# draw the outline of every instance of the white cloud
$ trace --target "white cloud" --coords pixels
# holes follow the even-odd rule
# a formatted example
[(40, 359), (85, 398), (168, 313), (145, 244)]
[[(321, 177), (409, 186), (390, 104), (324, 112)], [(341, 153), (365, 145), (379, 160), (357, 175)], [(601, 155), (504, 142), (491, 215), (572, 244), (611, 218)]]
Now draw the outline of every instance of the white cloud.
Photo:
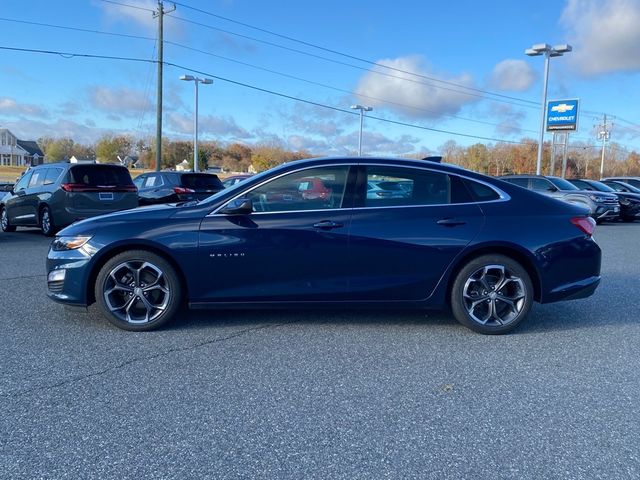
[(531, 87), (535, 79), (535, 75), (533, 69), (524, 60), (506, 59), (497, 64), (492, 72), (489, 80), (491, 87), (506, 91), (525, 91)]
[[(235, 139), (246, 139), (253, 138), (252, 134), (243, 128), (239, 127), (234, 119), (230, 117), (219, 117), (211, 115), (199, 116), (199, 135), (210, 135)], [(190, 115), (184, 115), (176, 112), (172, 112), (165, 116), (167, 127), (171, 130), (179, 134), (193, 134), (193, 117)]]
[(88, 88), (89, 94), (89, 102), (95, 108), (102, 111), (127, 117), (138, 116), (143, 111), (149, 108), (150, 101), (142, 92), (125, 88), (112, 88), (104, 86), (94, 86)]
[(113, 3), (98, 3), (109, 19), (113, 21), (118, 21), (129, 20), (149, 28), (157, 27), (158, 20), (154, 18), (152, 12), (156, 10), (158, 6), (157, 2), (153, 0), (129, 0), (121, 5)]
[[(368, 72), (362, 77), (356, 90), (357, 94), (362, 96), (362, 102), (368, 105), (386, 108), (411, 118), (437, 118), (445, 114), (455, 114), (466, 104), (478, 101), (478, 97), (463, 93), (461, 88), (451, 85), (418, 77), (409, 73), (405, 73), (380, 67), (375, 67), (376, 71), (384, 74)], [(400, 70), (411, 72), (468, 87), (473, 87), (474, 82), (470, 75), (462, 74), (456, 77), (440, 75), (429, 71), (422, 56), (415, 55), (394, 59), (380, 59), (377, 63)]]
[(0, 97), (0, 113), (7, 115), (20, 116), (20, 115), (36, 117), (47, 117), (48, 114), (47, 110), (37, 105), (24, 103), (20, 103), (13, 99), (8, 97)]
[(640, 71), (640, 4), (640, 0), (569, 0), (562, 14), (561, 21), (569, 30), (568, 41), (574, 45), (574, 51), (569, 56), (569, 61), (576, 65), (581, 72), (586, 75), (595, 75), (618, 71)]
[(526, 118), (526, 113), (523, 109), (518, 109), (511, 105), (494, 103), (490, 107), (491, 117), (499, 119), (495, 132), (499, 136), (513, 136), (522, 134), (522, 123)]

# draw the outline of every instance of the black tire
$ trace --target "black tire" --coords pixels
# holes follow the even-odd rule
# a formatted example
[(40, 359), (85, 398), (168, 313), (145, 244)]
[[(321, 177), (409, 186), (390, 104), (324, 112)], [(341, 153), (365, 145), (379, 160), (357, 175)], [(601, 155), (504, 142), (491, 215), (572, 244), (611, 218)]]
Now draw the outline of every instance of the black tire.
[(161, 256), (145, 250), (132, 250), (115, 256), (105, 263), (98, 274), (94, 289), (96, 301), (101, 312), (108, 321), (119, 328), (131, 331), (148, 331), (156, 329), (172, 320), (180, 308), (183, 294), (180, 278), (173, 266)]
[(15, 232), (17, 227), (10, 225), (9, 221), (8, 214), (5, 207), (0, 207), (0, 225), (3, 232)]
[(54, 221), (51, 211), (49, 206), (45, 205), (40, 209), (39, 220), (39, 224), (43, 234), (48, 237), (54, 236), (57, 230)]
[(486, 334), (503, 334), (512, 330), (526, 318), (532, 306), (534, 291), (530, 276), (520, 263), (508, 257), (497, 255), (484, 255), (471, 260), (458, 272), (453, 283), (450, 296), (452, 313), (459, 323), (479, 333)]

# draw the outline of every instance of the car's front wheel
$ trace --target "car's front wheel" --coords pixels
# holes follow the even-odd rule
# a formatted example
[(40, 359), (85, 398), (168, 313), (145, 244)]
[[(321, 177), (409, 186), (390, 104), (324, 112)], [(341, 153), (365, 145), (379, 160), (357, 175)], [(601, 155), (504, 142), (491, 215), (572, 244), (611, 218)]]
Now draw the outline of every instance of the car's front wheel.
[(0, 207), (0, 225), (3, 232), (13, 232), (17, 229), (16, 228), (15, 226), (10, 225), (9, 219), (7, 211), (5, 207)]
[(100, 309), (109, 322), (122, 329), (133, 331), (147, 331), (155, 329), (172, 320), (180, 308), (182, 297), (182, 289), (180, 279), (174, 267), (166, 260), (160, 256), (151, 252), (142, 250), (135, 250), (116, 255), (104, 264), (98, 274), (95, 286), (95, 298)]
[(455, 317), (460, 323), (477, 332), (485, 334), (500, 334), (509, 332), (525, 319), (529, 312), (533, 301), (533, 286), (530, 276), (520, 263), (504, 255), (484, 255), (471, 260), (458, 273), (453, 283), (450, 297), (452, 311)]

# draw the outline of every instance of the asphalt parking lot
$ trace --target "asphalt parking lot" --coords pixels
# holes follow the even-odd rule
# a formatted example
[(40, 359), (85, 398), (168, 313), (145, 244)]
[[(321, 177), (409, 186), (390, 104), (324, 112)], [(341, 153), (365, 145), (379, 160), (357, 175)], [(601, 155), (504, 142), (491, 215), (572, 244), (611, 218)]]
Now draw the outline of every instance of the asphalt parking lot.
[(640, 478), (640, 248), (640, 223), (597, 226), (595, 237), (603, 250), (602, 284), (592, 298), (543, 306), (535, 304), (529, 320), (511, 335), (492, 337), (473, 333), (445, 315), (410, 312), (185, 312), (184, 318), (161, 331), (137, 334), (116, 330), (92, 310), (86, 313), (69, 312), (45, 298), (44, 260), (49, 241), (34, 230), (0, 234), (0, 478), (217, 478), (347, 478), (532, 478)]

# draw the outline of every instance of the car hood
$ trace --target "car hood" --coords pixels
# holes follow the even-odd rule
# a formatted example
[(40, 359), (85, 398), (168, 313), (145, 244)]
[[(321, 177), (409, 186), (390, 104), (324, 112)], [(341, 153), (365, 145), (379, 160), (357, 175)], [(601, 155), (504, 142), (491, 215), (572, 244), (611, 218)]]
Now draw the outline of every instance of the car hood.
[(597, 196), (607, 198), (617, 199), (617, 195), (611, 192), (604, 192), (589, 190), (558, 190), (565, 194), (575, 194), (591, 196)]
[(105, 223), (126, 222), (134, 222), (138, 220), (150, 221), (169, 218), (172, 215), (180, 208), (180, 204), (163, 204), (140, 207), (132, 209), (119, 211), (93, 217), (76, 222), (65, 228), (58, 233), (59, 236), (68, 235), (80, 235), (101, 228)]

